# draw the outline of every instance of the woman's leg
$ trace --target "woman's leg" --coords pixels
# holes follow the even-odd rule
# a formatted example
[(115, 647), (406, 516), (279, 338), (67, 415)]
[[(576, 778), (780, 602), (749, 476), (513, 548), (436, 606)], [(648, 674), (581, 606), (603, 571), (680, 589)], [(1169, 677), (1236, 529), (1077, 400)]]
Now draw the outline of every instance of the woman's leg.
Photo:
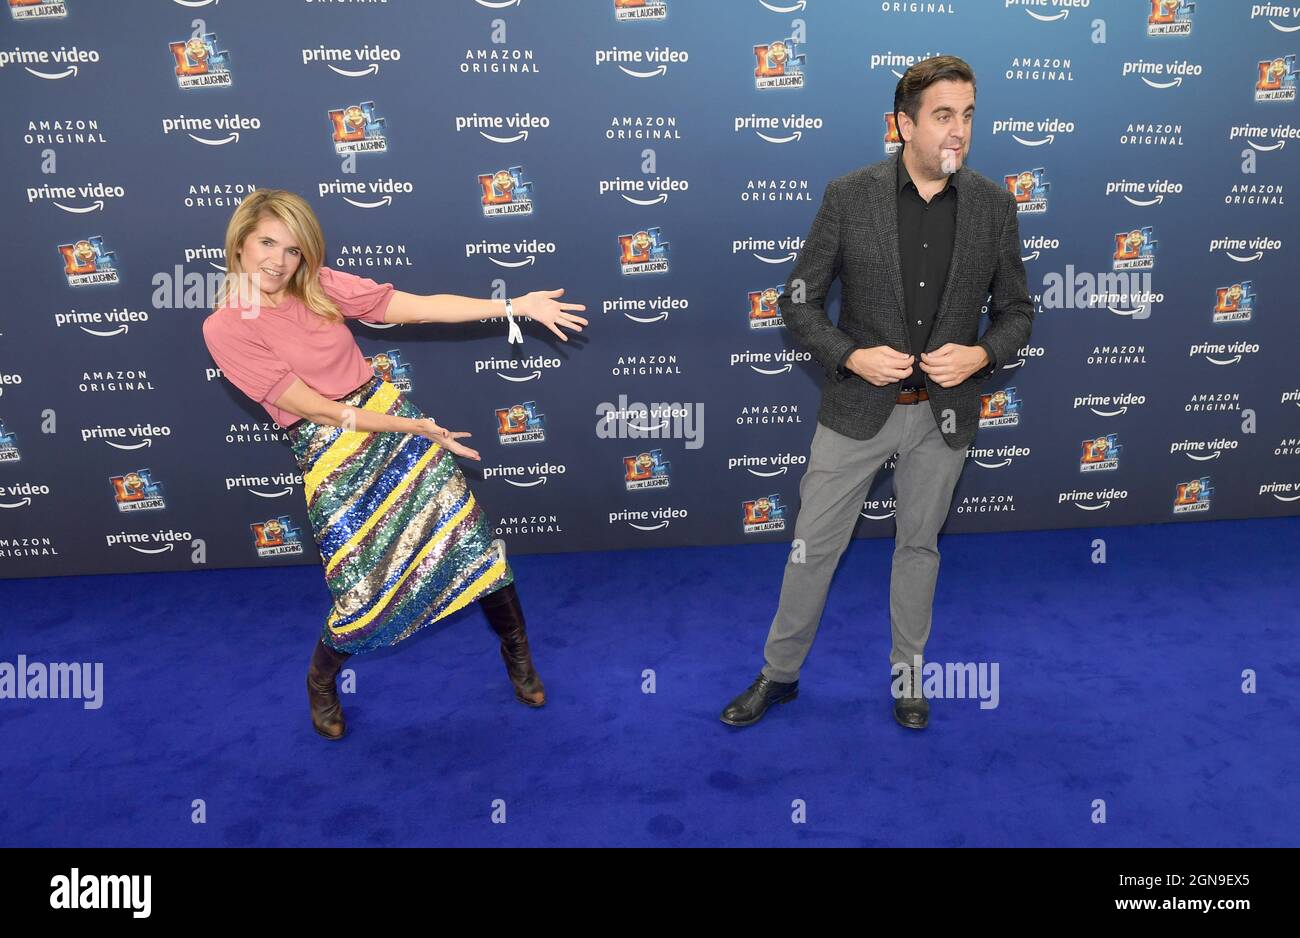
[(532, 662), (522, 610), (514, 582), (482, 597), (478, 600), (493, 630), (501, 639), (501, 654), (517, 698), (526, 705), (539, 708), (545, 701), (544, 687)]

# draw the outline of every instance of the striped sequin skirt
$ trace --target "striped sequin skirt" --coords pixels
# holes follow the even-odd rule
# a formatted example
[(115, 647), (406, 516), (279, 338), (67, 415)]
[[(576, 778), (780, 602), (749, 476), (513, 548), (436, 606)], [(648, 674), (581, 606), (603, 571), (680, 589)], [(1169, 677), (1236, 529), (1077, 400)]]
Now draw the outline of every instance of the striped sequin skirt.
[[(493, 541), (485, 518), (452, 454), (421, 435), (352, 431), (302, 420), (286, 431), (304, 480), (309, 519), (333, 601), (321, 637), (329, 647), (352, 654), (390, 646), (514, 580), (501, 543)], [(425, 416), (393, 386), (376, 377), (339, 402), (374, 412), (419, 419)]]

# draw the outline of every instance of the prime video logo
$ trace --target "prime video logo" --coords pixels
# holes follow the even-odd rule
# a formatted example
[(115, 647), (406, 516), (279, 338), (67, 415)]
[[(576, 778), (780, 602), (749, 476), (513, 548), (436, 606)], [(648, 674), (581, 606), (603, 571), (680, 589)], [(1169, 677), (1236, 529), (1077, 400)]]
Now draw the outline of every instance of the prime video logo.
[(81, 875), (79, 869), (74, 867), (68, 875), (55, 875), (50, 882), (51, 887), (50, 906), (55, 909), (131, 909), (134, 918), (148, 918), (151, 913), (151, 875)]
[(52, 662), (48, 664), (41, 662), (28, 662), (27, 656), (19, 654), (16, 664), (0, 660), (0, 699), (82, 699), (84, 709), (99, 709), (103, 702), (103, 662)]
[(689, 403), (650, 403), (630, 402), (625, 394), (620, 394), (617, 402), (602, 402), (596, 406), (596, 434), (599, 439), (684, 439), (686, 449), (700, 449), (704, 442), (704, 406), (703, 402)]

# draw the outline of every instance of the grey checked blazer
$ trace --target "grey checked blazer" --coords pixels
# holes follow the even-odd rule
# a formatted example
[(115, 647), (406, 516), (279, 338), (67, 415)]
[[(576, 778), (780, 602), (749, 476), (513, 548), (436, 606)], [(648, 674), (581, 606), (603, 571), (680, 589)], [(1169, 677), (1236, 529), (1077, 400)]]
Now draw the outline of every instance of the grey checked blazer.
[[(943, 435), (949, 447), (960, 450), (971, 443), (977, 433), (981, 383), (1029, 340), (1034, 310), (1027, 287), (1014, 197), (1003, 187), (963, 165), (956, 174), (957, 210), (951, 265), (927, 349), (912, 351), (906, 323), (897, 233), (897, 155), (831, 180), (779, 304), (784, 321), (799, 344), (810, 352), (826, 373), (817, 421), (842, 434), (861, 441), (875, 436), (890, 415), (901, 384), (879, 387), (839, 368), (853, 349), (884, 345), (909, 354), (933, 350), (949, 342), (984, 346), (992, 359), (990, 365), (953, 388), (942, 388), (925, 376), (931, 408), (942, 430), (945, 409), (954, 412), (954, 431)], [(843, 295), (838, 325), (831, 323), (824, 309), (825, 295), (838, 275)], [(982, 305), (991, 293), (990, 325), (982, 337), (977, 335)], [(804, 302), (792, 303), (795, 281), (804, 282)]]

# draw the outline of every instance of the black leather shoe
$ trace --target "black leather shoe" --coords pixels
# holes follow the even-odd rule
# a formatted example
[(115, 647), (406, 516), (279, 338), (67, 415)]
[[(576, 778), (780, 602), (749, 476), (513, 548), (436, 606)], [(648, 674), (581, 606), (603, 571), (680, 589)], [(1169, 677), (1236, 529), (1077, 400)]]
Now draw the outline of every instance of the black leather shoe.
[(759, 721), (770, 706), (777, 703), (785, 704), (797, 698), (798, 690), (798, 682), (787, 683), (773, 682), (761, 674), (747, 690), (733, 700), (721, 714), (720, 721), (733, 726), (749, 726)]
[[(913, 729), (923, 729), (927, 727), (929, 715), (929, 705), (923, 694), (920, 674), (913, 668), (913, 678), (910, 694), (906, 693), (895, 699), (893, 710), (896, 721), (902, 726)], [(894, 686), (897, 677), (892, 677), (890, 686), (891, 696), (895, 693)]]

